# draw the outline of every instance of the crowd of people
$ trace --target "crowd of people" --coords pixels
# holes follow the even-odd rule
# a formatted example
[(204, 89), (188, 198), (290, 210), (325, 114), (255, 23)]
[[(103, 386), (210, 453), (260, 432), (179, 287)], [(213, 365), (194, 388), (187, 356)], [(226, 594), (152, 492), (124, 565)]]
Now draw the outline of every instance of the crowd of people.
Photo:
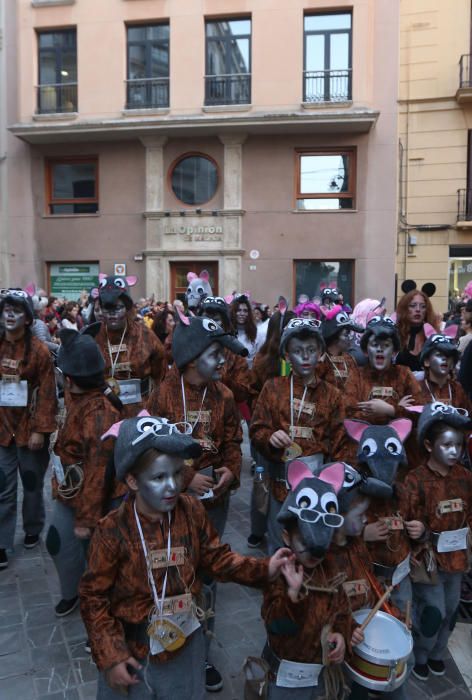
[[(282, 295), (273, 306), (252, 301), (249, 293), (213, 296), (207, 273), (191, 274), (185, 301), (165, 302), (131, 298), (136, 278), (100, 275), (99, 285), (76, 301), (60, 300), (35, 290), (7, 289), (0, 291), (0, 572), (14, 553), (18, 473), (23, 487), (22, 517), (25, 548), (37, 547), (45, 526), (44, 481), (50, 467), (54, 503), (44, 540), (60, 582), (61, 596), (54, 615), (64, 618), (79, 606), (88, 635), (86, 646), (99, 670), (97, 700), (118, 698), (199, 700), (223, 687), (221, 674), (210, 661), (218, 580), (260, 588), (267, 641), (259, 659), (247, 661), (246, 696), (281, 700), (407, 698), (406, 682), (411, 672), (421, 682), (446, 673), (444, 658), (460, 600), (472, 603), (469, 578), (472, 483), (468, 442), (472, 427), (472, 301), (464, 297), (445, 318), (433, 310), (434, 285), (405, 281), (396, 310), (388, 315), (386, 299), (363, 299), (352, 309), (338, 289), (326, 286), (314, 300), (302, 294), (293, 309)], [(223, 542), (226, 522), (241, 476), (243, 428), (247, 424), (254, 474), (248, 547), (267, 547), (267, 557), (237, 555)], [(378, 624), (384, 649), (374, 649), (369, 636)]]

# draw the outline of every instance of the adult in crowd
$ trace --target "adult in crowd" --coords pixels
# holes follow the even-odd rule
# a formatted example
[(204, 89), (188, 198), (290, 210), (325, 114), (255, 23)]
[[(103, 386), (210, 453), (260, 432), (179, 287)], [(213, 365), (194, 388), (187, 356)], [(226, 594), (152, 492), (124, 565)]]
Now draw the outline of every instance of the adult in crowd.
[(264, 342), (264, 338), (258, 330), (254, 318), (251, 304), (246, 294), (236, 294), (233, 299), (230, 306), (230, 318), (232, 326), (236, 333), (238, 340), (248, 351), (247, 360), (249, 368), (251, 368), (255, 356), (258, 351)]
[(438, 331), (439, 327), (438, 319), (435, 313), (430, 300), (436, 290), (435, 284), (425, 283), (420, 291), (416, 287), (416, 283), (412, 280), (405, 280), (401, 288), (404, 294), (398, 303), (396, 311), (396, 320), (400, 341), (400, 349), (395, 360), (396, 364), (407, 366), (414, 372), (421, 371), (420, 353), (426, 341), (426, 336), (424, 330), (425, 322)]

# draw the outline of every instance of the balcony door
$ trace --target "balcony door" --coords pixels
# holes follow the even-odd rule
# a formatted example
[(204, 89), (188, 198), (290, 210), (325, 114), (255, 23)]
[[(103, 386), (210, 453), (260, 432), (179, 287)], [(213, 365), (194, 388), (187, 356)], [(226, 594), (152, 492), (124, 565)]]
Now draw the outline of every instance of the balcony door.
[(352, 17), (350, 13), (324, 13), (304, 16), (304, 102), (335, 102), (352, 100), (351, 80), (352, 32)]
[(232, 20), (210, 20), (206, 22), (206, 66), (205, 89), (205, 105), (249, 104), (251, 100), (251, 20), (239, 18)]

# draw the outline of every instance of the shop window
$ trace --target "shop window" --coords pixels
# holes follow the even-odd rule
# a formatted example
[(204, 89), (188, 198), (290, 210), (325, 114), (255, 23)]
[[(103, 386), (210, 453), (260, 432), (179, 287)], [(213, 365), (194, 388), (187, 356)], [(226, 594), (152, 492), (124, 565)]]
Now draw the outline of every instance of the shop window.
[(71, 29), (57, 31), (38, 32), (38, 67), (39, 71), (37, 93), (37, 112), (41, 114), (76, 112), (78, 108), (77, 99), (77, 62), (76, 29)]
[(127, 26), (127, 98), (126, 109), (165, 108), (169, 106), (169, 23), (163, 24)]
[(297, 151), (296, 188), (296, 207), (300, 210), (328, 210), (355, 209), (355, 150), (324, 150), (322, 151)]
[(97, 213), (99, 208), (98, 199), (98, 162), (96, 158), (72, 158), (68, 159), (52, 159), (47, 161), (46, 179), (47, 189), (47, 210), (49, 214), (56, 215), (93, 214)]
[(208, 201), (213, 198), (216, 192), (218, 184), (218, 170), (215, 162), (210, 157), (199, 154), (187, 154), (177, 160), (171, 168), (170, 175), (170, 179), (172, 190), (177, 199), (188, 205), (199, 205)]
[(354, 262), (351, 260), (337, 260), (333, 261), (321, 260), (297, 260), (294, 262), (295, 270), (295, 298), (297, 301), (302, 294), (307, 295), (310, 299), (314, 299), (319, 302), (323, 290), (327, 287), (335, 287), (343, 293), (344, 302), (352, 306), (353, 294), (354, 270)]
[[(454, 304), (461, 299), (461, 296), (466, 285), (472, 278), (472, 246), (470, 247), (463, 247), (455, 249), (451, 246), (449, 262), (449, 308), (453, 308)], [(456, 255), (460, 255), (460, 257), (451, 257)]]

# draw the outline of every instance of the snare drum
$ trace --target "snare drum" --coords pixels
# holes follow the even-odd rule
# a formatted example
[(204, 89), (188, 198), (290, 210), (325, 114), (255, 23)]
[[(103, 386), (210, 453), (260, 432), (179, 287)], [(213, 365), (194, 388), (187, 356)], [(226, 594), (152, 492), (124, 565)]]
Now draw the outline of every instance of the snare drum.
[[(364, 641), (353, 649), (352, 657), (345, 664), (346, 670), (350, 678), (369, 690), (385, 692), (396, 690), (406, 679), (406, 662), (412, 651), (413, 647), (412, 635), (404, 624), (389, 614), (379, 610), (364, 631)], [(352, 613), (355, 620), (359, 625), (365, 620), (369, 613), (370, 609), (363, 609)]]

